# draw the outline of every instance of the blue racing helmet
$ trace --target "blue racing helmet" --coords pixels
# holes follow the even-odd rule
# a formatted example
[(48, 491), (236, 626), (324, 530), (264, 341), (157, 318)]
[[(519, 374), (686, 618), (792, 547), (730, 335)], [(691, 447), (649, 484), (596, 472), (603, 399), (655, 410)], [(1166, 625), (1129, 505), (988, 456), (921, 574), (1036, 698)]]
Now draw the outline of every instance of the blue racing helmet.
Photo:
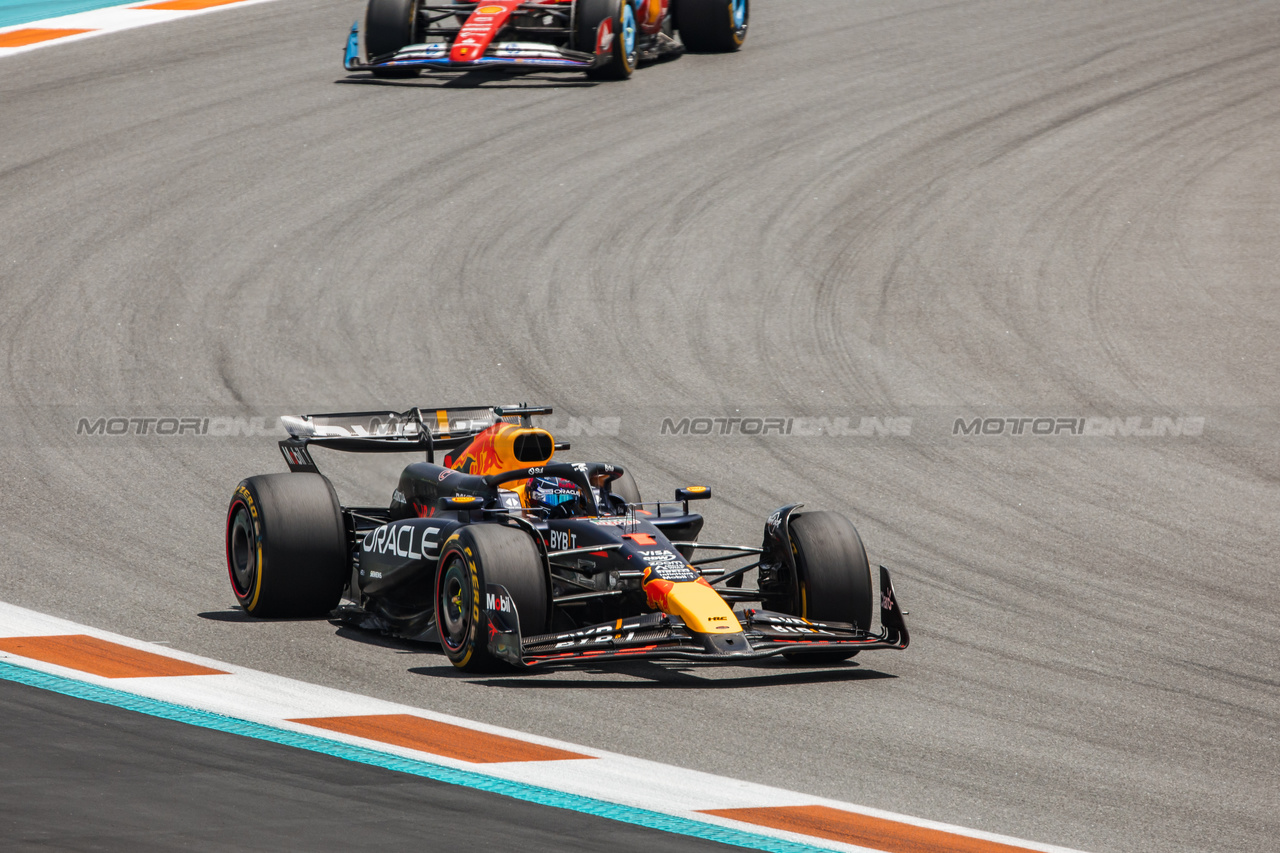
[(551, 518), (569, 518), (580, 514), (581, 503), (579, 488), (573, 481), (555, 477), (534, 478), (525, 491), (533, 506), (546, 509)]

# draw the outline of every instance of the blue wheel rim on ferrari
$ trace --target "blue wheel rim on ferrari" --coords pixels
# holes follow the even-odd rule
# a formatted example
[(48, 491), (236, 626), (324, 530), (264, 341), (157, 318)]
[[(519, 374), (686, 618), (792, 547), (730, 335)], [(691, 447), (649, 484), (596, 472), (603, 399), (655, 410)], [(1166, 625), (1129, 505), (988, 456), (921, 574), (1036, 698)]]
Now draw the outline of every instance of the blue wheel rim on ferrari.
[(628, 58), (636, 52), (636, 21), (634, 9), (630, 3), (623, 3), (621, 34), (625, 54)]

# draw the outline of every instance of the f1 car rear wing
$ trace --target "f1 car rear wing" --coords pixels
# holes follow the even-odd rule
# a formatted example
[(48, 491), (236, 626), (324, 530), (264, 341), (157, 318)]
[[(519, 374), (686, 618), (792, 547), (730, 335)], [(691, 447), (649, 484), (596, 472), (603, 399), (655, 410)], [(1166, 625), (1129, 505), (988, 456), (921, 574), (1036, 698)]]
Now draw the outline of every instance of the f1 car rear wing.
[(319, 446), (341, 451), (371, 453), (424, 451), (428, 461), (434, 462), (435, 450), (450, 450), (467, 445), (481, 432), (499, 422), (518, 423), (529, 427), (532, 417), (552, 414), (552, 408), (525, 405), (517, 406), (462, 407), (434, 408), (416, 406), (401, 413), (389, 410), (282, 416), (281, 421), (290, 438), (279, 441), (279, 445), (290, 470), (294, 472), (318, 472), (309, 452), (308, 446)]

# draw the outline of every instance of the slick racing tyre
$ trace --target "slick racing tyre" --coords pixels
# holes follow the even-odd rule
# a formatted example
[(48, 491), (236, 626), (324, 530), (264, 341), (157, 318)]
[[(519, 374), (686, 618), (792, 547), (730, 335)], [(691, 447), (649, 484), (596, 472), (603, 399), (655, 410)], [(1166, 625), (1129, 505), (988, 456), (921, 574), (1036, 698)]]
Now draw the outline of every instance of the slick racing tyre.
[(338, 605), (349, 572), (345, 529), (337, 495), (328, 480), (315, 472), (255, 476), (242, 481), (233, 493), (228, 512), (226, 538), (228, 572), (235, 597), (246, 612), (255, 617), (315, 618), (325, 616)]
[[(790, 524), (790, 535), (797, 576), (791, 614), (810, 620), (851, 623), (862, 630), (869, 630), (872, 616), (873, 592), (871, 575), (865, 549), (856, 528), (847, 518), (835, 512), (812, 512), (795, 516)], [(856, 655), (856, 651), (798, 652), (785, 654), (789, 660), (808, 663), (824, 663), (840, 661)]]
[(749, 19), (749, 0), (673, 0), (676, 17), (676, 24), (683, 42), (688, 50), (696, 52), (732, 52), (738, 50), (745, 41)]
[(484, 597), (487, 583), (501, 585), (509, 592), (517, 611), (520, 634), (527, 637), (549, 631), (550, 590), (540, 554), (532, 538), (521, 530), (492, 524), (465, 526), (447, 540), (441, 554), (435, 594), (436, 620), (441, 645), (453, 665), (466, 671), (489, 671), (503, 668), (507, 664), (494, 658), (488, 650), (488, 625)]
[(639, 31), (634, 7), (631, 0), (577, 0), (575, 9), (576, 25), (574, 44), (577, 50), (594, 53), (597, 46), (600, 28), (608, 23), (609, 29), (609, 58), (606, 64), (586, 72), (590, 78), (621, 80), (629, 78), (637, 65)]
[[(369, 0), (366, 16), (365, 35), (366, 54), (371, 59), (392, 54), (409, 45), (415, 43), (418, 0)], [(381, 78), (400, 79), (416, 77), (420, 69), (415, 67), (403, 68), (372, 68), (373, 75)]]

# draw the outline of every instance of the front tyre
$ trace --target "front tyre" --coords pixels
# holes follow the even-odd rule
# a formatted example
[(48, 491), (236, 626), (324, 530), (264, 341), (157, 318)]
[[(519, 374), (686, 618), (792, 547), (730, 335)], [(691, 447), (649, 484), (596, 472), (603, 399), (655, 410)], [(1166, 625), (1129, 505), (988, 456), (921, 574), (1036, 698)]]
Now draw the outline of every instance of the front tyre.
[(465, 526), (447, 540), (441, 554), (435, 594), (436, 622), (441, 645), (454, 666), (467, 671), (486, 671), (502, 668), (505, 664), (492, 656), (488, 649), (488, 624), (484, 599), (486, 584), (504, 586), (516, 605), (521, 636), (541, 634), (549, 630), (550, 590), (540, 554), (532, 538), (518, 529), (491, 524)]
[(737, 50), (745, 43), (749, 21), (749, 0), (674, 0), (677, 24), (682, 41), (691, 52), (732, 52)]
[[(369, 0), (366, 16), (365, 37), (366, 53), (370, 60), (390, 55), (415, 42), (418, 0)], [(399, 79), (417, 77), (419, 71), (417, 67), (399, 68), (372, 68), (373, 75), (380, 78)]]
[[(796, 569), (795, 592), (790, 613), (809, 620), (850, 623), (865, 631), (870, 629), (872, 615), (873, 591), (870, 569), (864, 546), (854, 525), (846, 517), (834, 512), (812, 512), (795, 516), (790, 524), (790, 537)], [(837, 662), (852, 657), (857, 651), (819, 652), (790, 652), (784, 656), (796, 662), (815, 663)]]
[(630, 0), (578, 0), (575, 8), (576, 28), (574, 43), (577, 50), (594, 53), (600, 43), (602, 27), (607, 25), (609, 29), (603, 37), (607, 42), (608, 60), (604, 65), (587, 71), (587, 76), (596, 79), (625, 80), (634, 72), (638, 59), (638, 42), (639, 34), (635, 8)]
[(228, 510), (226, 537), (228, 572), (235, 597), (245, 611), (255, 617), (322, 618), (338, 605), (349, 571), (345, 528), (337, 495), (328, 480), (317, 473), (291, 473), (250, 477), (240, 483), (234, 492)]

